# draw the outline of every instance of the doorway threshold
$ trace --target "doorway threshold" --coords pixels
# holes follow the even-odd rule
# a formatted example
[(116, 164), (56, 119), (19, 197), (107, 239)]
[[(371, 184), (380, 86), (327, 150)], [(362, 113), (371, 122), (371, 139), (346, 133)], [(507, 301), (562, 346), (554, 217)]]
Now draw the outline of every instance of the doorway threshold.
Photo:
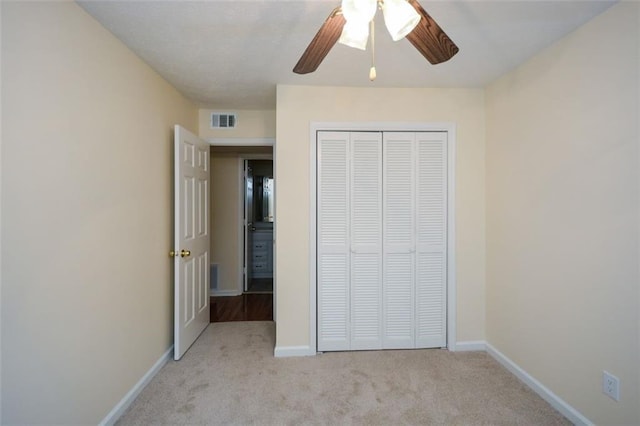
[(212, 296), (210, 299), (210, 322), (252, 321), (273, 321), (273, 294), (244, 294), (237, 296)]

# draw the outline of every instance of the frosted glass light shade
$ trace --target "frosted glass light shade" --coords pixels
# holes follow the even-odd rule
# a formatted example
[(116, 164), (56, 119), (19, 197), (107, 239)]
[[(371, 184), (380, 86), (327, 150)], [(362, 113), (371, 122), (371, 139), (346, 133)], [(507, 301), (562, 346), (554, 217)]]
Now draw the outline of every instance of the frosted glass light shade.
[(363, 21), (368, 24), (373, 18), (376, 12), (377, 0), (342, 0), (341, 5), (343, 15), (346, 21), (351, 21), (355, 20), (359, 21)]
[(411, 32), (417, 25), (421, 18), (414, 8), (405, 0), (384, 0), (383, 9), (385, 24), (393, 40), (397, 41), (401, 39)]
[(369, 23), (373, 18), (376, 12), (377, 0), (342, 0), (341, 5), (343, 14), (346, 22), (338, 42), (344, 45), (362, 50), (366, 50), (367, 42), (369, 35)]
[(344, 45), (362, 50), (366, 50), (367, 43), (369, 36), (369, 23), (355, 20), (351, 20), (346, 22), (338, 42)]

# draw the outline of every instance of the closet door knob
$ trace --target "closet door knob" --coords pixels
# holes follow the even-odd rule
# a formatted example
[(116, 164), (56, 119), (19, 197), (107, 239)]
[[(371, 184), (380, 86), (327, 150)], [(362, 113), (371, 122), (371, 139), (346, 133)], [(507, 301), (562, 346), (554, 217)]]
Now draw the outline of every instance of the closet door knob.
[(191, 252), (188, 250), (181, 250), (180, 255), (182, 257), (186, 257), (191, 255)]

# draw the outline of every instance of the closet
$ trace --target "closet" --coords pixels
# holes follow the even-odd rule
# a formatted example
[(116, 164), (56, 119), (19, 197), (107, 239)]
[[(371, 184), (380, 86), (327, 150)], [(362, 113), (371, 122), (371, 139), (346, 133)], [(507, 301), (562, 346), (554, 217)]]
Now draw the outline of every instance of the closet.
[(319, 131), (317, 136), (317, 335), (319, 351), (425, 348), (446, 346), (447, 196), (447, 132), (337, 132)]

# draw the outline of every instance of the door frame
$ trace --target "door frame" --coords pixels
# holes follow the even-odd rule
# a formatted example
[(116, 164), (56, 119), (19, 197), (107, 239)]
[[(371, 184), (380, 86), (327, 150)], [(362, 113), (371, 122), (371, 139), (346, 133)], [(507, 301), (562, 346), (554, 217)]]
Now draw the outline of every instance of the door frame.
[(382, 122), (311, 122), (310, 127), (309, 190), (310, 197), (309, 230), (309, 304), (310, 308), (309, 327), (309, 354), (315, 354), (317, 350), (317, 131), (406, 131), (410, 132), (431, 131), (447, 132), (447, 302), (447, 348), (454, 352), (456, 348), (456, 310), (457, 302), (456, 279), (455, 236), (455, 170), (456, 148), (456, 123), (426, 123)]
[[(204, 139), (211, 146), (240, 147), (260, 147), (269, 146), (275, 148), (276, 138), (265, 137), (261, 138), (225, 137), (210, 137)], [(275, 150), (274, 148), (271, 154), (239, 154), (239, 172), (238, 183), (240, 186), (239, 190), (243, 193), (243, 163), (244, 159), (269, 159), (273, 161), (274, 175), (275, 176), (276, 165)], [(243, 294), (243, 267), (242, 263), (244, 255), (244, 242), (242, 225), (238, 229), (238, 257), (241, 261), (238, 268), (238, 294)], [(273, 279), (273, 318), (276, 319), (276, 293), (277, 289), (275, 259), (275, 248), (276, 222), (274, 221), (273, 228), (274, 244)], [(239, 205), (239, 223), (243, 223), (242, 212), (244, 208), (244, 197), (239, 197), (238, 203)], [(274, 215), (277, 215), (277, 204), (274, 208)]]
[[(242, 226), (238, 229), (239, 253), (239, 258), (241, 260), (239, 267), (239, 294), (243, 294), (244, 290), (244, 267), (246, 251), (243, 229), (245, 225), (243, 212), (245, 203), (244, 174), (244, 162), (251, 160), (270, 160), (275, 164), (273, 160), (273, 154), (240, 154), (238, 159), (239, 163), (239, 180), (238, 178), (240, 193), (244, 195), (239, 200), (239, 222)], [(275, 237), (275, 219), (273, 224), (274, 228), (274, 239)], [(275, 264), (271, 266), (274, 271)], [(275, 279), (274, 281), (274, 294), (275, 292)]]

